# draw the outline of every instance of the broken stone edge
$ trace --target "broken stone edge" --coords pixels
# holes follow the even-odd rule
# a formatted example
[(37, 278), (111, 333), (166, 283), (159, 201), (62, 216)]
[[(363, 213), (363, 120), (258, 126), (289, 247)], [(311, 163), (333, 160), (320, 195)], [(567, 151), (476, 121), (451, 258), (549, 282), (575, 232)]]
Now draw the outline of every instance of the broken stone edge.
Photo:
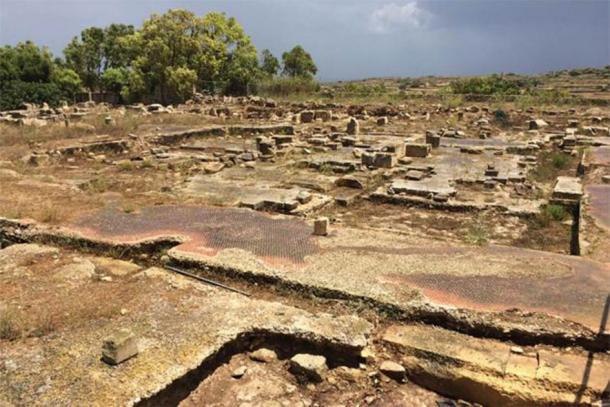
[(143, 406), (157, 406), (159, 400), (175, 405), (195, 390), (198, 384), (223, 364), (227, 363), (234, 355), (249, 352), (262, 346), (272, 349), (282, 350), (285, 358), (292, 353), (298, 353), (304, 351), (313, 351), (338, 364), (354, 365), (358, 361), (361, 350), (367, 345), (372, 325), (360, 326), (361, 331), (351, 335), (345, 335), (341, 338), (327, 336), (311, 331), (291, 331), (287, 328), (270, 329), (253, 329), (237, 333), (220, 344), (216, 345), (200, 358), (189, 365), (184, 367), (174, 380), (129, 402), (128, 405)]

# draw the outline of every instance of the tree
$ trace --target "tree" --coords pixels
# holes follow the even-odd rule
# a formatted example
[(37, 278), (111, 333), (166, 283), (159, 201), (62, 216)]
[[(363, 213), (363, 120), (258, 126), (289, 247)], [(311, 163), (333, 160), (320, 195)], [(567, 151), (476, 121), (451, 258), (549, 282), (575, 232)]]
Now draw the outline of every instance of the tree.
[(17, 66), (15, 59), (15, 51), (13, 47), (7, 45), (1, 48), (0, 49), (0, 83), (6, 83), (6, 82), (19, 79), (20, 72)]
[(132, 65), (133, 70), (130, 74), (127, 90), (131, 98), (144, 92), (156, 94), (162, 102), (167, 102), (172, 96), (170, 91), (169, 76), (178, 68), (191, 68), (201, 52), (199, 46), (202, 29), (194, 14), (185, 10), (171, 10), (162, 15), (154, 14), (145, 21), (141, 29), (125, 39), (127, 48), (138, 49), (139, 53)]
[(455, 80), (450, 85), (452, 92), (458, 94), (488, 94), (486, 95), (496, 94), (513, 95), (528, 92), (535, 88), (538, 84), (538, 80), (526, 79), (515, 79), (504, 75), (492, 74), (494, 75)]
[(3, 81), (16, 80), (27, 82), (49, 82), (53, 71), (54, 65), (51, 53), (45, 47), (41, 48), (29, 41), (17, 44), (15, 47), (5, 46), (0, 54), (0, 77)]
[(143, 97), (147, 92), (146, 84), (143, 76), (141, 72), (134, 70), (130, 70), (127, 79), (127, 83), (122, 89), (120, 93), (121, 99), (128, 102), (141, 101)]
[(62, 99), (71, 98), (80, 88), (80, 79), (75, 72), (57, 65), (48, 49), (36, 46), (33, 42), (18, 43), (15, 47), (7, 46), (0, 48), (0, 110), (13, 109), (25, 102), (40, 104), (46, 102), (52, 106), (58, 105)]
[(260, 70), (258, 65), (257, 50), (250, 42), (248, 37), (247, 39), (240, 42), (239, 46), (235, 47), (232, 51), (228, 52), (221, 72), (220, 79), (226, 83), (224, 91), (230, 94), (244, 94), (248, 93), (249, 84), (256, 79), (260, 77)]
[(247, 92), (248, 83), (255, 79), (259, 76), (259, 71), (256, 47), (252, 43), (250, 37), (246, 35), (240, 24), (233, 17), (227, 17), (224, 13), (210, 12), (202, 20), (204, 31), (204, 51), (211, 49), (211, 53), (203, 52), (208, 61), (214, 58), (216, 70), (211, 72), (202, 71), (199, 76), (200, 82), (211, 81), (222, 81), (226, 82), (225, 92), (233, 94), (243, 94)]
[(82, 83), (80, 78), (76, 72), (71, 69), (67, 68), (56, 68), (53, 72), (52, 81), (60, 90), (67, 98), (73, 99), (76, 93), (80, 91)]
[(317, 73), (317, 68), (310, 54), (305, 51), (299, 44), (291, 50), (283, 53), (282, 58), (284, 69), (284, 74), (293, 77), (307, 78), (310, 79)]
[(181, 99), (185, 100), (192, 96), (195, 85), (197, 81), (197, 74), (195, 70), (184, 67), (168, 67), (166, 75), (168, 79), (168, 85), (172, 92)]
[(123, 38), (133, 34), (134, 30), (133, 26), (121, 24), (112, 24), (106, 28), (90, 27), (83, 30), (79, 37), (74, 37), (64, 50), (66, 65), (78, 73), (84, 83), (91, 91), (100, 86), (101, 76), (106, 69), (111, 68), (127, 67), (133, 54), (133, 50), (125, 45)]
[(4, 82), (0, 83), (0, 110), (8, 110), (18, 108), (23, 102), (39, 104), (46, 103), (53, 107), (59, 106), (60, 102), (66, 98), (56, 84), (52, 83), (29, 82), (14, 80), (15, 81)]
[(129, 82), (129, 70), (124, 67), (120, 67), (116, 68), (109, 68), (105, 70), (101, 77), (101, 81), (102, 89), (109, 92), (114, 92), (120, 94), (125, 86), (127, 86)]
[(104, 29), (104, 38), (102, 43), (103, 63), (103, 70), (105, 71), (110, 68), (124, 68), (129, 66), (132, 58), (134, 55), (134, 50), (128, 48), (123, 40), (127, 36), (132, 35), (135, 31), (133, 25), (117, 24), (112, 24)]
[(251, 82), (260, 76), (256, 50), (253, 46), (251, 47), (243, 48), (232, 53), (225, 65), (222, 78), (226, 84), (224, 91), (229, 94), (247, 94)]
[(64, 50), (67, 65), (76, 72), (77, 72), (85, 86), (87, 86), (92, 92), (98, 84), (102, 71), (103, 51), (104, 33), (103, 29), (96, 27), (90, 27), (82, 31), (80, 37), (74, 37)]
[(262, 53), (261, 69), (263, 73), (271, 77), (275, 76), (278, 73), (280, 66), (279, 60), (266, 48)]
[[(225, 92), (240, 94), (247, 92), (249, 84), (261, 74), (255, 47), (238, 22), (222, 13), (213, 12), (198, 17), (190, 11), (175, 9), (162, 14), (153, 14), (137, 31), (132, 25), (112, 24), (104, 28), (90, 27), (83, 30), (68, 43), (64, 50), (65, 60), (56, 59), (44, 48), (40, 48), (31, 43), (22, 43), (16, 47), (0, 47), (0, 87), (9, 89), (4, 84), (14, 81), (49, 83), (45, 92), (35, 94), (35, 100), (56, 91), (64, 95), (74, 95), (83, 85), (91, 91), (102, 89), (119, 93), (124, 100), (156, 99), (164, 103), (181, 101), (190, 96), (195, 88), (217, 87), (216, 83), (223, 83)], [(13, 83), (10, 88), (13, 101), (21, 95), (31, 94), (32, 86)], [(276, 73), (280, 64), (268, 51), (267, 70)]]
[(162, 15), (155, 14), (145, 21), (141, 29), (124, 38), (125, 48), (140, 50), (133, 63), (127, 92), (133, 97), (139, 93), (150, 93), (164, 103), (176, 100), (183, 100), (187, 93), (187, 85), (179, 85), (176, 78), (186, 80), (189, 86), (195, 72), (195, 84), (201, 88), (209, 87), (213, 81), (225, 81), (231, 89), (245, 89), (245, 84), (258, 74), (256, 51), (249, 38), (234, 18), (228, 18), (225, 14), (213, 12), (199, 18), (188, 10), (173, 9)]

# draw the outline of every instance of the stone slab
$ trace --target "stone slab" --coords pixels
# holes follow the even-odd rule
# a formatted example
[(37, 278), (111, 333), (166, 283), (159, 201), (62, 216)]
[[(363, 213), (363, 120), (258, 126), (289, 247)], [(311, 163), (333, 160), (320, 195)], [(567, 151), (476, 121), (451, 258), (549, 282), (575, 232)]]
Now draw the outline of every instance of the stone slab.
[(579, 177), (559, 176), (553, 189), (552, 198), (561, 200), (578, 201), (582, 197), (583, 193), (583, 189), (582, 184)]
[(434, 390), (487, 405), (538, 405), (583, 403), (599, 400), (610, 378), (610, 358), (604, 354), (571, 353), (566, 350), (527, 348), (521, 353), (512, 352), (510, 344), (492, 340), (476, 338), (442, 329), (420, 326), (395, 326), (389, 326), (382, 336), (382, 341), (398, 350), (402, 354), (409, 378), (419, 384), (431, 386)]

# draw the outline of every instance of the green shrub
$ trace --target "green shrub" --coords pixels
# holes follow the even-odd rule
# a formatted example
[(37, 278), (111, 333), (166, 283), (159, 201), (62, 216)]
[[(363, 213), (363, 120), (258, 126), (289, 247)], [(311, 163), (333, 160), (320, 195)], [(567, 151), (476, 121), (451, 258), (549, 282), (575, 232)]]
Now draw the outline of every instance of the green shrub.
[(551, 219), (555, 220), (556, 221), (561, 221), (565, 219), (567, 214), (566, 210), (565, 210), (564, 206), (555, 204), (550, 204), (545, 207), (545, 211)]
[(480, 246), (484, 245), (488, 242), (489, 238), (489, 233), (487, 228), (481, 219), (477, 219), (469, 226), (466, 237), (466, 241), (471, 244)]
[(443, 99), (444, 100), (443, 105), (449, 108), (454, 108), (452, 109), (462, 106), (464, 102), (463, 96), (456, 95), (454, 96), (450, 96)]
[(551, 223), (552, 219), (550, 215), (546, 210), (542, 210), (541, 212), (536, 215), (534, 219), (534, 223), (537, 227), (542, 228), (548, 227)]
[(410, 88), (417, 88), (422, 87), (426, 84), (425, 83), (424, 81), (420, 79), (408, 78), (404, 78), (400, 80), (399, 79), (398, 86), (400, 90), (406, 90)]
[(499, 124), (502, 126), (508, 126), (509, 124), (509, 115), (505, 110), (499, 109), (494, 111), (494, 120)]
[(101, 81), (103, 89), (110, 92), (114, 92), (120, 94), (124, 87), (128, 86), (129, 82), (129, 73), (128, 69), (124, 67), (118, 68), (109, 68), (103, 73), (101, 77)]
[(540, 228), (544, 228), (550, 226), (552, 221), (562, 221), (567, 218), (568, 213), (565, 208), (561, 205), (553, 204), (549, 204), (542, 208), (542, 209), (534, 219), (536, 225)]
[(56, 85), (62, 93), (67, 99), (74, 99), (75, 95), (81, 90), (81, 80), (77, 73), (71, 69), (65, 68), (56, 68), (53, 73), (52, 78), (52, 83)]
[(552, 104), (558, 104), (571, 101), (578, 100), (573, 96), (572, 96), (568, 90), (552, 89), (547, 90), (539, 90), (532, 92), (532, 94), (534, 101), (537, 105)]
[(554, 167), (558, 169), (562, 169), (566, 167), (570, 161), (569, 157), (565, 154), (561, 153), (554, 153), (551, 158), (552, 163)]
[(550, 182), (555, 180), (561, 173), (561, 171), (566, 169), (573, 165), (575, 158), (567, 154), (557, 151), (543, 151), (539, 157), (538, 164), (530, 171), (529, 176), (531, 180), (538, 182)]
[(98, 193), (102, 193), (107, 191), (110, 189), (111, 185), (110, 181), (106, 178), (102, 177), (98, 177), (90, 180), (86, 183), (81, 185), (81, 189), (85, 191)]
[(321, 174), (327, 175), (331, 175), (334, 173), (333, 168), (330, 164), (326, 163), (325, 163), (321, 165), (318, 170)]
[(46, 102), (52, 107), (59, 106), (61, 101), (66, 99), (66, 95), (56, 83), (46, 83), (26, 82), (15, 80), (0, 84), (0, 110), (7, 110), (16, 109), (21, 103), (25, 102), (39, 104)]
[(573, 166), (576, 159), (570, 155), (557, 151), (544, 151), (539, 156), (538, 164), (530, 171), (529, 176), (531, 179), (537, 182), (553, 182), (561, 172)]
[(470, 94), (493, 95), (515, 95), (520, 94), (533, 88), (538, 84), (536, 80), (530, 79), (525, 79), (507, 78), (501, 75), (489, 75), (491, 76), (477, 77), (457, 80), (451, 83), (450, 87), (453, 93), (458, 94)]
[(135, 168), (134, 163), (128, 160), (121, 160), (117, 165), (118, 169), (121, 171), (131, 171)]

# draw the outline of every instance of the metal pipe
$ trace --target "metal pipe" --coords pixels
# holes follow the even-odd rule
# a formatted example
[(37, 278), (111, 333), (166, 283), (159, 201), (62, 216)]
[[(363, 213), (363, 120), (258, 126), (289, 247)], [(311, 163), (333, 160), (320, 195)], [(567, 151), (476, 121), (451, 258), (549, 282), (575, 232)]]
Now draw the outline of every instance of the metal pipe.
[(209, 279), (205, 278), (178, 268), (169, 265), (165, 265), (164, 268), (177, 273), (183, 275), (190, 277), (210, 285), (225, 289), (229, 291), (237, 293), (245, 296), (250, 297), (250, 294), (235, 288), (227, 286), (219, 282)]

